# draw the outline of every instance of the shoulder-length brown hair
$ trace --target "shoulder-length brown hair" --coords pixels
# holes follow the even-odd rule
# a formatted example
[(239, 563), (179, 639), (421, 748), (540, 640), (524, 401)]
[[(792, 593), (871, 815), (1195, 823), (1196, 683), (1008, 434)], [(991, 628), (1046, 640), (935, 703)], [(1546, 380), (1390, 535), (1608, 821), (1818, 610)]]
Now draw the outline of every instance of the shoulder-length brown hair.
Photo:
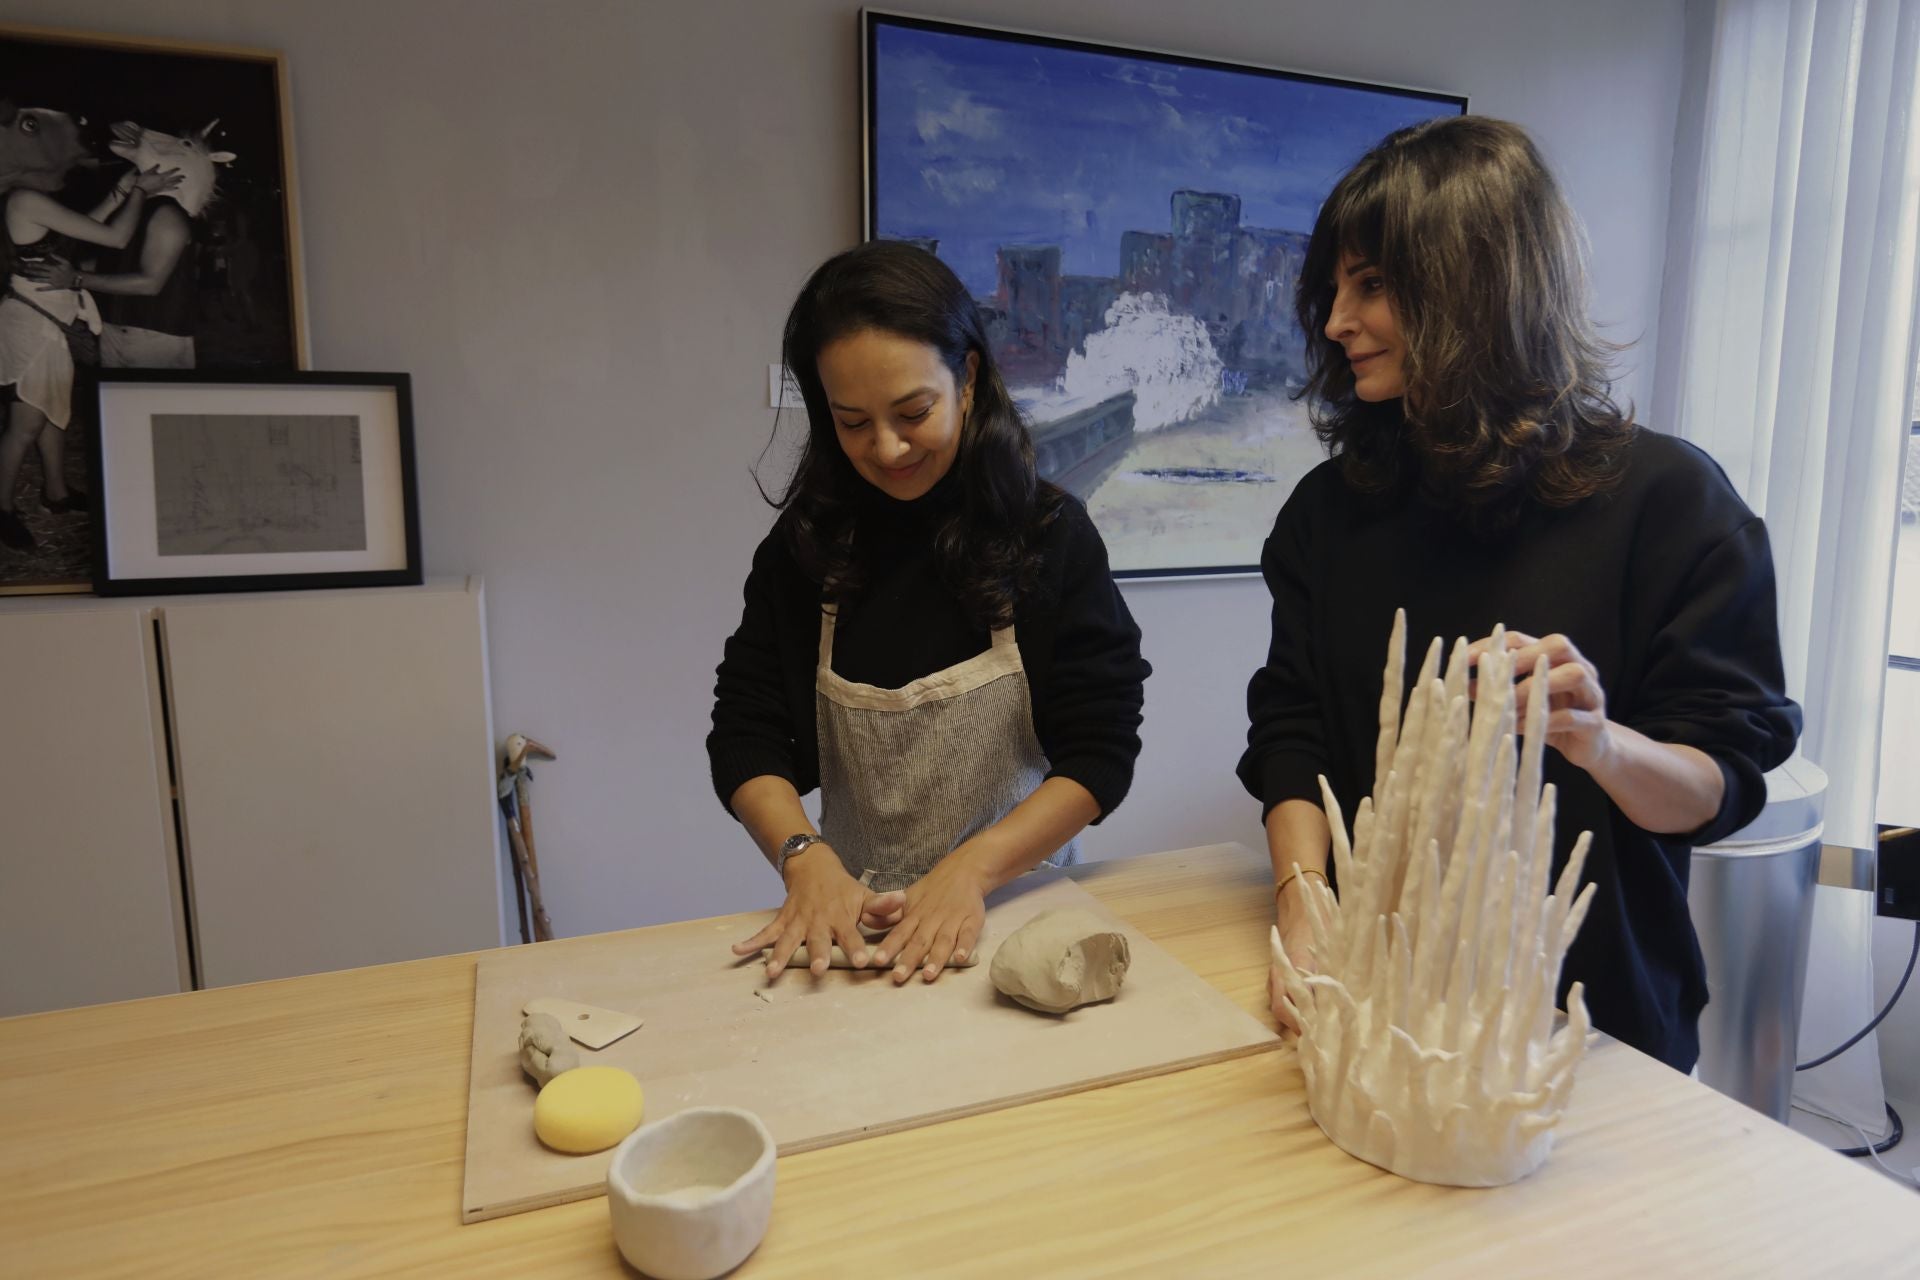
[[(1600, 338), (1589, 318), (1583, 232), (1530, 138), (1512, 123), (1462, 115), (1397, 130), (1368, 152), (1336, 185), (1317, 217), (1297, 284), (1296, 311), (1309, 347), (1306, 397), (1316, 430), (1355, 487), (1379, 493), (1420, 478), (1479, 524), (1507, 524), (1528, 497), (1550, 506), (1571, 505), (1616, 481), (1634, 422), (1611, 397), (1611, 361), (1621, 348)], [(1400, 412), (1359, 401), (1344, 350), (1325, 333), (1333, 303), (1335, 271), (1349, 253), (1379, 269), (1406, 351), (1406, 388)]]

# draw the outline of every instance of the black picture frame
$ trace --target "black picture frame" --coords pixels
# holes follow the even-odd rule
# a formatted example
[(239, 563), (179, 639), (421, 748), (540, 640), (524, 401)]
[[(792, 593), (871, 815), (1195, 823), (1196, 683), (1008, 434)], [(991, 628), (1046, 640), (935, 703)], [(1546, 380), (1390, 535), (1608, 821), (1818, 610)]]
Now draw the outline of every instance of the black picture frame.
[[(96, 594), (109, 597), (421, 585), (423, 576), (410, 375), (396, 372), (300, 371), (87, 370), (77, 391), (94, 407), (92, 514), (95, 525), (93, 585)], [(339, 550), (255, 550), (242, 553), (244, 565), (234, 572), (167, 573), (147, 571), (177, 554), (199, 566), (227, 552), (175, 553), (163, 550), (157, 476), (163, 461), (154, 448), (153, 407), (192, 417), (196, 409), (221, 421), (225, 432), (248, 429), (227, 422), (228, 418), (275, 417), (271, 406), (280, 405), (291, 421), (312, 417), (292, 410), (350, 409), (357, 393), (365, 405), (390, 403), (390, 421), (382, 416), (367, 435), (382, 446), (376, 460), (371, 449), (363, 472), (361, 422), (356, 418), (351, 447), (367, 541), (381, 530), (380, 547), (364, 549), (370, 560), (398, 561), (365, 568), (339, 568)], [(285, 567), (256, 572), (264, 560), (285, 562)], [(144, 473), (138, 451), (143, 438), (148, 447)]]

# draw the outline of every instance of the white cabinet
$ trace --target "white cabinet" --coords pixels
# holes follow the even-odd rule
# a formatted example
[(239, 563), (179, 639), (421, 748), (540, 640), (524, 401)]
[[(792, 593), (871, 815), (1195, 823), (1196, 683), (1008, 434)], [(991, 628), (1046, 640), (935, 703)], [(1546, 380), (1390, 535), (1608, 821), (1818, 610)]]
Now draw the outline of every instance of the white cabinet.
[(124, 609), (0, 614), (0, 863), (0, 1016), (181, 991), (190, 981), (155, 671), (152, 624), (136, 610)]
[[(477, 581), (382, 590), (75, 602), (67, 609), (0, 613), (0, 670), (49, 670), (49, 679), (7, 681), (0, 709), (0, 1015), (182, 989), (189, 954), (197, 986), (219, 986), (499, 945), (501, 867), (481, 590)], [(42, 757), (33, 743), (54, 743), (56, 764)], [(62, 691), (84, 690), (83, 715)]]

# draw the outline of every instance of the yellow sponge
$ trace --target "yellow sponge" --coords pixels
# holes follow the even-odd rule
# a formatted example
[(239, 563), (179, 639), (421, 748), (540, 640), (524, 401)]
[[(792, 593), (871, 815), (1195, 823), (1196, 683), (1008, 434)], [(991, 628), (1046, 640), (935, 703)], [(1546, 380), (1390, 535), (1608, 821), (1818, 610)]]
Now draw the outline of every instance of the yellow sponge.
[(548, 1147), (567, 1154), (586, 1154), (613, 1147), (638, 1126), (643, 1115), (643, 1094), (638, 1080), (627, 1071), (603, 1065), (574, 1068), (555, 1076), (539, 1091), (534, 1108), (535, 1135)]

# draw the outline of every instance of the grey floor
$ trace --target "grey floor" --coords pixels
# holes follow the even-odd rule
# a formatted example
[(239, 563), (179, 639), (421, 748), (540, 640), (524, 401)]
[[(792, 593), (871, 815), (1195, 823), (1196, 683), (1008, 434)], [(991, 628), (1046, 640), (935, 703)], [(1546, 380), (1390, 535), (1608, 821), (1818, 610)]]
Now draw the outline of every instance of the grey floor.
[[(1880, 1157), (1886, 1168), (1869, 1157), (1853, 1158), (1853, 1162), (1910, 1189), (1915, 1189), (1916, 1180), (1920, 1180), (1920, 1113), (1920, 1102), (1890, 1098), (1889, 1102), (1901, 1116), (1907, 1133), (1901, 1143)], [(1860, 1146), (1860, 1136), (1847, 1126), (1830, 1122), (1796, 1108), (1791, 1114), (1790, 1127), (1816, 1141), (1833, 1149)], [(1877, 1140), (1884, 1136), (1883, 1132), (1868, 1131), (1867, 1137)]]

